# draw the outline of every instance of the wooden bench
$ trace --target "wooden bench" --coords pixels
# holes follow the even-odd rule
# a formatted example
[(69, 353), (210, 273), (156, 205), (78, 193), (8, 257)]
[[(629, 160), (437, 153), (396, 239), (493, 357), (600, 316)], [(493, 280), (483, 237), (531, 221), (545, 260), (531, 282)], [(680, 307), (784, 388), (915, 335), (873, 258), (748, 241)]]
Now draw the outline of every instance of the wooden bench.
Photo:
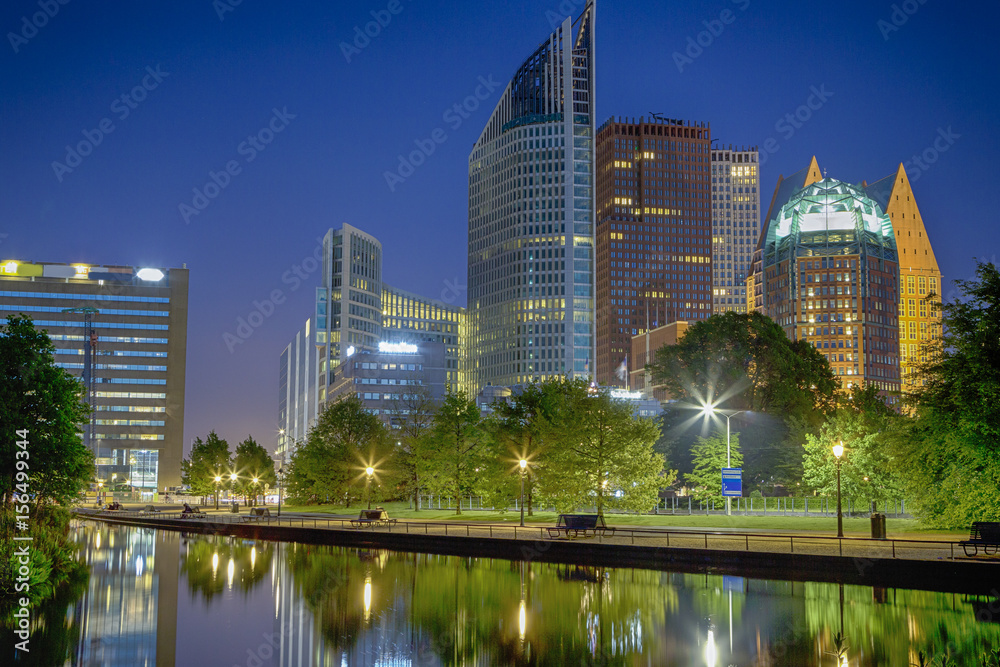
[(358, 519), (351, 519), (351, 525), (358, 528), (368, 526), (374, 527), (379, 526), (390, 526), (396, 524), (396, 519), (390, 519), (385, 510), (381, 508), (371, 510), (361, 510)]
[(144, 509), (141, 511), (144, 513), (160, 513), (160, 510), (158, 509), (153, 505), (146, 505)]
[(203, 510), (194, 509), (189, 512), (185, 510), (180, 511), (179, 519), (202, 518), (207, 518), (207, 515)]
[[(1000, 522), (973, 522), (970, 533), (970, 539), (959, 542), (965, 552), (966, 556), (976, 556), (981, 546), (986, 555), (996, 555), (1000, 549)], [(973, 553), (969, 555), (968, 550), (971, 546)]]
[(264, 518), (270, 518), (271, 516), (269, 508), (257, 508), (255, 507), (250, 509), (249, 514), (241, 517), (243, 522), (254, 521), (258, 521)]
[(614, 533), (614, 528), (607, 528), (603, 515), (595, 514), (559, 514), (556, 526), (547, 528), (550, 537), (557, 537), (564, 536), (568, 538), (583, 536), (595, 536), (599, 534), (603, 536)]

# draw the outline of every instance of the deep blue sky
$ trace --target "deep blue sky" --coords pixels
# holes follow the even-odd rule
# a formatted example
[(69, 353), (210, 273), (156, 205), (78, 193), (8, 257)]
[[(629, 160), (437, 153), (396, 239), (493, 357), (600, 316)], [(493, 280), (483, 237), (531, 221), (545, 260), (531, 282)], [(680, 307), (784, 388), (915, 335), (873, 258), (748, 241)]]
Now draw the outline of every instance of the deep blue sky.
[[(348, 63), (340, 46), (390, 1), (277, 3), (244, 0), (220, 19), (213, 1), (68, 3), (15, 50), (9, 34), (22, 32), (22, 18), (41, 11), (36, 0), (7, 0), (0, 11), (0, 185), (0, 259), (189, 267), (191, 276), (185, 441), (214, 429), (234, 443), (249, 434), (272, 446), (275, 432), (278, 354), (310, 314), (318, 272), (297, 290), (281, 277), (313, 252), (318, 236), (345, 221), (368, 231), (383, 241), (387, 282), (433, 297), (453, 298), (454, 287), (466, 284), (467, 156), (503, 87), (457, 127), (442, 115), (475, 91), (481, 77), (504, 83), (523, 58), (548, 35), (557, 0), (482, 3), (399, 0), (400, 13)], [(946, 281), (973, 276), (973, 258), (1000, 255), (1000, 229), (995, 215), (998, 94), (997, 4), (910, 0), (897, 6), (916, 11), (885, 37), (880, 20), (892, 26), (893, 2), (810, 3), (712, 0), (704, 2), (602, 2), (597, 11), (597, 118), (661, 113), (669, 117), (708, 121), (720, 143), (779, 146), (762, 167), (762, 207), (765, 212), (778, 175), (795, 172), (815, 154), (829, 176), (853, 182), (879, 179), (934, 145), (940, 129), (952, 135), (946, 151), (918, 174), (913, 187)], [(287, 298), (247, 341), (230, 352), (222, 337), (276, 288)], [(410, 177), (390, 191), (383, 174), (439, 127), (448, 138)], [(232, 159), (242, 171), (187, 225), (178, 208)], [(52, 165), (107, 117), (114, 130), (72, 172), (56, 175)], [(270, 122), (275, 108), (296, 116), (253, 161), (238, 147)], [(807, 101), (813, 87), (833, 93), (794, 134), (780, 121)], [(720, 33), (680, 71), (674, 57), (706, 30), (707, 21)], [(114, 101), (143, 83), (152, 88), (134, 110)], [(577, 14), (583, 2), (565, 0), (561, 6)], [(733, 22), (712, 24), (728, 8)], [(168, 73), (157, 82), (145, 68)]]

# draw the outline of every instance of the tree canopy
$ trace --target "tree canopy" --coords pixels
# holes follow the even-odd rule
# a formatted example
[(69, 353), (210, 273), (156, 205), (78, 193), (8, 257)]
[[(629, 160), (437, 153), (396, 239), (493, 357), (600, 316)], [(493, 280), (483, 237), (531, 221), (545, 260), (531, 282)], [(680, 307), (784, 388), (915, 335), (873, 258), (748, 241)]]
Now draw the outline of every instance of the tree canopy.
[(967, 526), (973, 521), (1000, 520), (1000, 402), (1000, 274), (995, 264), (978, 262), (975, 279), (955, 281), (963, 295), (953, 302), (942, 305), (943, 338), (931, 345), (929, 360), (918, 369), (916, 390), (909, 398), (917, 414), (904, 434), (894, 440), (896, 465), (906, 481), (908, 494), (919, 517), (930, 525), (958, 528)]
[(831, 408), (835, 392), (839, 385), (827, 362), (813, 347), (802, 341), (790, 341), (778, 323), (760, 313), (741, 314), (729, 312), (696, 323), (690, 327), (676, 345), (666, 346), (657, 351), (649, 367), (654, 383), (664, 387), (672, 398), (697, 405), (725, 400), (725, 408), (762, 412), (789, 417), (805, 417), (816, 423)]
[[(236, 447), (234, 467), (238, 475), (236, 491), (244, 495), (255, 497), (264, 492), (265, 487), (276, 487), (277, 477), (274, 467), (274, 461), (266, 449), (254, 440), (251, 435), (249, 436)], [(253, 481), (254, 477), (258, 480), (255, 485)]]
[[(475, 402), (464, 395), (449, 388), (429, 428), (419, 442), (417, 457), (421, 477), (429, 490), (449, 495), (457, 499), (470, 492), (478, 480), (478, 468), (490, 462), (484, 458), (487, 434), (481, 422), (480, 411)], [(461, 514), (461, 502), (456, 504), (456, 514)]]
[[(0, 327), (0, 426), (4, 435), (0, 440), (1, 463), (0, 488), (5, 506), (11, 504), (15, 491), (26, 490), (41, 500), (65, 504), (75, 499), (95, 476), (94, 457), (81, 440), (81, 427), (89, 419), (90, 409), (83, 401), (84, 388), (78, 380), (55, 364), (53, 344), (46, 333), (35, 328), (31, 317), (10, 316), (6, 325)], [(27, 442), (22, 449), (15, 443), (19, 440)], [(27, 437), (15, 436), (20, 432)]]
[(727, 457), (727, 439), (724, 433), (717, 432), (707, 437), (699, 436), (693, 450), (693, 472), (685, 476), (685, 481), (691, 489), (691, 495), (698, 500), (716, 499), (722, 501), (722, 467), (742, 468), (743, 458), (740, 448), (739, 433), (730, 433), (729, 453)]
[(182, 483), (190, 486), (192, 494), (205, 496), (217, 494), (220, 487), (215, 481), (216, 475), (223, 478), (223, 486), (230, 484), (230, 475), (233, 471), (233, 462), (227, 441), (218, 437), (215, 432), (211, 431), (204, 441), (199, 437), (195, 439), (190, 456), (181, 462), (182, 478)]

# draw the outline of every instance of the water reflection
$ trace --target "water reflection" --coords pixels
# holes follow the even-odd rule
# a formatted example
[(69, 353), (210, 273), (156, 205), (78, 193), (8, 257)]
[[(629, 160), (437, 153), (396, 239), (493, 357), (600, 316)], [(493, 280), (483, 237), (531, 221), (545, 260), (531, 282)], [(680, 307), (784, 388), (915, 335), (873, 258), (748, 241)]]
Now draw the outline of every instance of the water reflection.
[(730, 665), (906, 665), (920, 651), (941, 656), (946, 648), (969, 661), (987, 649), (1000, 648), (1000, 601), (939, 593), (636, 570), (442, 556), (250, 541), (227, 537), (208, 537), (88, 524), (76, 529), (93, 572), (88, 590), (70, 614), (82, 630), (74, 665), (347, 665), (678, 664), (723, 667)]

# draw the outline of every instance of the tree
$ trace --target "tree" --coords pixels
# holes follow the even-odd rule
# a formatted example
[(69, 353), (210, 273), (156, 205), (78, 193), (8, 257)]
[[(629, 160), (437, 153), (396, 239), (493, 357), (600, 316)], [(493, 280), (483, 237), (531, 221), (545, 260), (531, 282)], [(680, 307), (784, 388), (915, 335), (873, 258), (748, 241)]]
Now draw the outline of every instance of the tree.
[(365, 468), (374, 467), (375, 474), (371, 483), (391, 485), (398, 479), (398, 472), (394, 470), (393, 449), (386, 427), (376, 416), (366, 410), (360, 398), (353, 394), (328, 406), (320, 414), (315, 425), (309, 432), (305, 443), (292, 454), (288, 476), (288, 486), (292, 497), (309, 502), (343, 501), (349, 507), (351, 502), (362, 497), (369, 487)]
[[(253, 503), (256, 504), (257, 496), (265, 487), (276, 487), (277, 479), (274, 467), (274, 461), (266, 449), (255, 441), (251, 436), (249, 436), (236, 447), (235, 470), (239, 476), (236, 487), (237, 491), (245, 496), (253, 496)], [(258, 480), (255, 485), (253, 481), (254, 477)]]
[[(53, 344), (45, 332), (36, 330), (30, 317), (10, 316), (5, 326), (0, 327), (0, 427), (4, 436), (0, 439), (1, 464), (0, 485), (4, 507), (9, 509), (15, 492), (26, 492), (37, 497), (36, 507), (47, 501), (65, 505), (75, 499), (95, 476), (94, 456), (83, 444), (80, 436), (82, 424), (87, 421), (91, 410), (83, 401), (83, 387), (73, 376), (55, 365)], [(22, 449), (16, 444), (18, 440), (27, 441)]]
[(456, 499), (456, 514), (461, 514), (461, 499), (475, 481), (475, 469), (483, 460), (483, 449), (486, 433), (481, 423), (481, 415), (476, 403), (457, 391), (449, 388), (425, 435), (420, 439), (417, 456), (419, 469), (428, 487), (442, 494), (449, 494)]
[(741, 468), (744, 462), (739, 443), (739, 433), (730, 433), (729, 454), (727, 462), (727, 439), (724, 433), (718, 432), (706, 438), (698, 436), (696, 445), (692, 448), (694, 471), (686, 477), (687, 484), (692, 490), (692, 495), (699, 500), (722, 500), (722, 468), (728, 467)]
[(229, 476), (233, 468), (228, 442), (221, 438), (212, 430), (203, 442), (200, 437), (195, 439), (189, 458), (181, 460), (182, 484), (189, 485), (193, 494), (203, 496), (214, 495), (216, 504), (218, 504), (218, 494), (220, 486), (215, 480), (217, 476), (222, 477), (225, 485), (229, 483)]
[(591, 391), (585, 380), (574, 380), (563, 383), (563, 391), (553, 412), (546, 436), (549, 442), (538, 483), (540, 492), (555, 503), (559, 510), (594, 504), (599, 514), (603, 514), (605, 504), (632, 511), (648, 511), (656, 504), (659, 489), (672, 484), (675, 471), (664, 474), (664, 458), (652, 449), (659, 436), (659, 431), (653, 419), (636, 417), (632, 406), (626, 402), (612, 398), (607, 391)]
[(837, 477), (836, 460), (831, 447), (842, 442), (845, 449), (841, 461), (841, 497), (861, 503), (875, 502), (882, 505), (903, 496), (903, 482), (893, 465), (890, 442), (905, 420), (885, 403), (873, 384), (865, 387), (855, 386), (849, 395), (842, 400), (840, 408), (822, 426), (817, 434), (807, 433), (805, 437), (803, 467), (803, 483), (807, 488), (832, 497), (837, 494)]
[(831, 409), (835, 391), (839, 385), (825, 358), (806, 342), (789, 340), (778, 324), (761, 313), (740, 314), (727, 312), (692, 325), (676, 345), (664, 347), (657, 351), (650, 367), (654, 383), (664, 386), (672, 398), (696, 405), (713, 404), (724, 396), (727, 408), (768, 413), (785, 417), (798, 416), (818, 422), (824, 413)]
[(436, 403), (426, 386), (415, 384), (393, 401), (391, 419), (397, 439), (397, 465), (402, 481), (403, 493), (412, 494), (415, 510), (420, 511), (420, 490), (422, 479), (416, 456), (420, 440), (431, 426), (436, 408)]
[(928, 362), (918, 369), (916, 391), (908, 398), (917, 415), (900, 438), (893, 439), (896, 466), (906, 481), (908, 496), (917, 515), (929, 525), (954, 528), (965, 527), (975, 520), (1000, 520), (1000, 496), (995, 492), (1000, 486), (1000, 272), (995, 264), (978, 262), (975, 280), (956, 281), (963, 297), (941, 306), (944, 337), (932, 343)]

